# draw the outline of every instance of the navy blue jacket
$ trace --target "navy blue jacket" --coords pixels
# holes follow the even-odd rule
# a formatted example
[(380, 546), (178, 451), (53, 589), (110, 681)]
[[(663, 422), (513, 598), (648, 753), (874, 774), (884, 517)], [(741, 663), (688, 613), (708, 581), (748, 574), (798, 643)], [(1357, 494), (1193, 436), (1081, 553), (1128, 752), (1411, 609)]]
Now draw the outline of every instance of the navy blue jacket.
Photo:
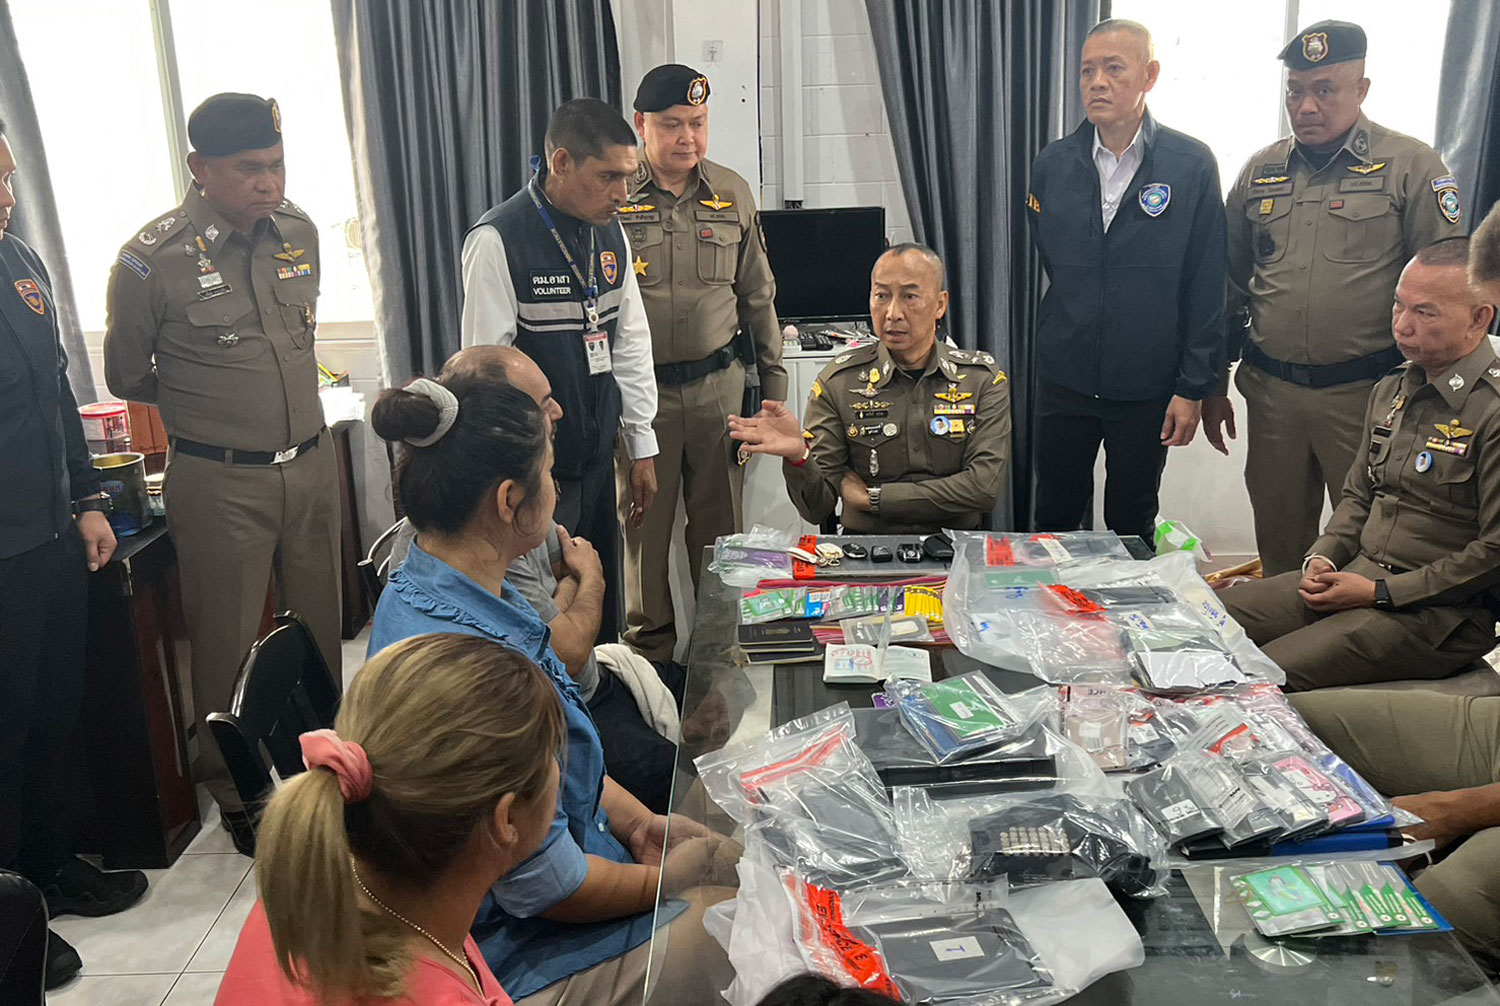
[(99, 491), (99, 478), (92, 464), (75, 398), (66, 375), (67, 361), (60, 339), (57, 310), (48, 274), (36, 253), (12, 234), (0, 237), (0, 457), (4, 458), (5, 477), (0, 487), (0, 558), (18, 555), (55, 539), (72, 526), (71, 502)]
[(1086, 395), (1118, 401), (1146, 401), (1176, 395), (1195, 400), (1211, 394), (1223, 373), (1226, 347), (1223, 331), (1227, 261), (1226, 224), (1216, 161), (1207, 146), (1185, 134), (1157, 125), (1148, 112), (1142, 126), (1143, 159), (1107, 232), (1103, 226), (1099, 173), (1092, 157), (1095, 127), (1086, 120), (1073, 134), (1048, 145), (1034, 161), (1027, 215), (1050, 285), (1043, 299), (1036, 337), (1039, 378)]

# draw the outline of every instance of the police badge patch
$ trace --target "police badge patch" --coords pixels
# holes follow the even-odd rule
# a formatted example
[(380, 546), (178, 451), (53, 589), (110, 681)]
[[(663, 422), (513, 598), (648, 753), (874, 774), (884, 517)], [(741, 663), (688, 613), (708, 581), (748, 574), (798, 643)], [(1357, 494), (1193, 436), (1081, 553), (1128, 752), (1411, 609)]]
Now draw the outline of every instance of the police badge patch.
[(615, 283), (618, 273), (618, 265), (616, 255), (611, 251), (603, 251), (600, 255), (601, 271), (607, 283), (611, 285)]
[(1461, 202), (1456, 181), (1453, 176), (1444, 176), (1432, 180), (1431, 184), (1436, 196), (1440, 211), (1449, 222), (1455, 224), (1459, 222), (1461, 215)]
[(1140, 206), (1147, 215), (1153, 218), (1160, 216), (1168, 206), (1170, 199), (1170, 186), (1164, 183), (1153, 183), (1145, 186), (1140, 190), (1139, 197)]
[(1302, 39), (1303, 47), (1303, 56), (1309, 62), (1316, 63), (1322, 61), (1328, 54), (1328, 34), (1323, 32), (1305, 34)]

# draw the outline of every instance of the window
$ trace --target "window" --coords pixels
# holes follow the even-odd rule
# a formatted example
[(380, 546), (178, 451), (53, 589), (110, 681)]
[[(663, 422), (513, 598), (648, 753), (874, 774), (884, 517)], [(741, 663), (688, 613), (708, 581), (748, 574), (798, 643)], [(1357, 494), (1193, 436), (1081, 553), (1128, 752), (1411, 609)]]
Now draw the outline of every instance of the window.
[[(168, 146), (168, 116), (150, 0), (12, 0), (11, 10), (39, 115), (84, 330), (104, 330), (106, 278), (120, 247), (138, 227), (180, 202)], [(206, 96), (222, 91), (244, 91), (276, 98), (282, 110), (287, 166), (287, 195), (318, 224), (323, 271), (318, 317), (325, 321), (369, 321), (373, 316), (371, 292), (360, 245), (355, 188), (329, 4), (299, 0), (180, 0), (169, 5), (174, 46), (165, 58), (175, 67), (180, 85), (182, 122)]]
[[(1148, 99), (1153, 115), (1161, 122), (1207, 142), (1217, 158), (1225, 191), (1253, 152), (1287, 134), (1283, 123), (1284, 69), (1276, 55), (1287, 40), (1285, 4), (1205, 3), (1200, 0), (1113, 0), (1112, 15), (1139, 21), (1152, 30), (1162, 68), (1160, 79)], [(1360, 23), (1369, 38), (1366, 72), (1372, 83), (1363, 109), (1372, 120), (1431, 144), (1435, 136), (1438, 86), (1446, 24), (1451, 0), (1433, 0), (1414, 21), (1411, 4), (1392, 0), (1289, 0), (1299, 27), (1330, 18)]]

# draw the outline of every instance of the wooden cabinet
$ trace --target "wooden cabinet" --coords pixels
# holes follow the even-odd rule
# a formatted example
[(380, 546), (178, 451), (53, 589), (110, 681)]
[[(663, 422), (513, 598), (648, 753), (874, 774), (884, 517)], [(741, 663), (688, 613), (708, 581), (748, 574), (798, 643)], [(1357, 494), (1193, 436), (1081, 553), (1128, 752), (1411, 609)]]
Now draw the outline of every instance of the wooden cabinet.
[(190, 720), (185, 709), (183, 684), (189, 677), (189, 644), (181, 606), (175, 551), (160, 519), (136, 536), (123, 539), (112, 563), (90, 577), (86, 696), (79, 728), (93, 790), (91, 833), (107, 869), (168, 867), (201, 830), (186, 743)]

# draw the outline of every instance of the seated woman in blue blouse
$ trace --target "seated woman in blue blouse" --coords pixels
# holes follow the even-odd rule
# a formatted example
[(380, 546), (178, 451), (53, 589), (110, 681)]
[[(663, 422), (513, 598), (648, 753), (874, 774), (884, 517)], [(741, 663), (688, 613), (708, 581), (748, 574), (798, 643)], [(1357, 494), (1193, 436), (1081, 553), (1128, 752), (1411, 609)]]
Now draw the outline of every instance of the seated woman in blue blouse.
[(379, 600), (368, 652), (425, 633), (465, 633), (492, 638), (533, 660), (549, 675), (563, 700), (567, 729), (566, 763), (556, 814), (541, 848), (492, 887), (471, 930), (494, 974), (519, 1004), (640, 1002), (659, 885), (671, 894), (706, 874), (720, 843), (708, 830), (683, 818), (673, 818), (670, 854), (663, 848), (667, 818), (654, 814), (607, 776), (598, 733), (576, 686), (551, 648), (549, 628), (504, 578), (509, 563), (536, 547), (552, 528), (556, 489), (552, 476), (551, 424), (529, 395), (491, 376), (457, 373), (441, 383), (424, 378), (382, 393), (371, 414), (375, 433), (408, 446), (398, 474), (400, 498), (419, 534)]

